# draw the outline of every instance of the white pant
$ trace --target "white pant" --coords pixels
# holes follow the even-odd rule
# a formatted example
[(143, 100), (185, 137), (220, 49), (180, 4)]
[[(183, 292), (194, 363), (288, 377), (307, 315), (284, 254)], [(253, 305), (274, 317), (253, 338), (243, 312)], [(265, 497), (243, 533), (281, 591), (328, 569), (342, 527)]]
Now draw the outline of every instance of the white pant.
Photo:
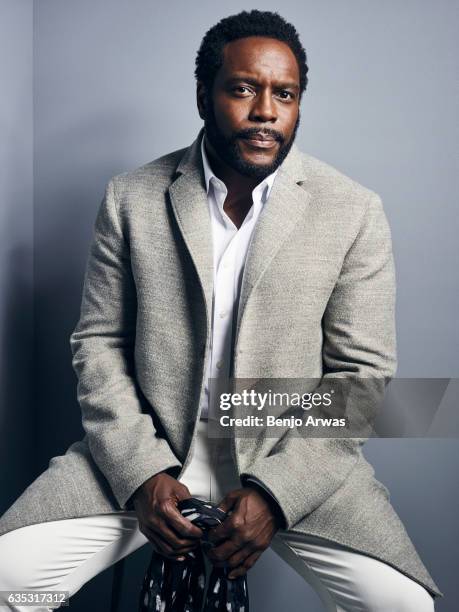
[[(47, 522), (19, 528), (0, 537), (0, 591), (21, 590), (48, 591), (52, 590), (69, 591), (71, 596), (93, 577), (149, 541), (139, 530), (135, 512), (121, 512)], [(433, 599), (426, 589), (400, 572), (380, 561), (316, 537), (299, 535), (279, 530), (271, 542), (271, 548), (308, 582), (318, 594), (327, 612), (432, 612), (434, 608)], [(197, 436), (193, 456), (180, 480), (188, 487), (192, 496), (218, 503), (227, 491), (241, 487), (230, 454), (230, 440), (208, 439), (206, 421), (199, 421), (197, 428)], [(13, 607), (8, 608), (17, 612), (46, 612), (48, 607)]]

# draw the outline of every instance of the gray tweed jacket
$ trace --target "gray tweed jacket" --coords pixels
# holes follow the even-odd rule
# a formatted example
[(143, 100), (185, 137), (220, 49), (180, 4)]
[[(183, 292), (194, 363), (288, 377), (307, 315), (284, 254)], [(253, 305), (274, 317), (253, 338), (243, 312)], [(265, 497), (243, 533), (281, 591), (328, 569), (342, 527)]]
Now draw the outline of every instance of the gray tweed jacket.
[[(127, 510), (129, 498), (139, 485), (159, 471), (174, 467), (182, 471), (190, 459), (204, 385), (212, 295), (213, 272), (211, 230), (200, 152), (201, 133), (192, 145), (110, 179), (98, 213), (86, 269), (80, 318), (70, 339), (85, 437), (70, 446), (64, 455), (51, 458), (48, 468), (30, 485), (0, 519), (0, 535), (26, 525), (52, 520)], [(294, 145), (278, 172), (272, 191), (255, 229), (245, 268), (238, 311), (233, 358), (233, 376), (252, 378), (325, 378), (337, 373), (389, 380), (396, 371), (395, 306), (395, 278), (390, 229), (379, 196), (320, 160), (299, 151)], [(281, 441), (265, 437), (235, 439), (234, 452), (242, 483), (249, 475), (260, 480), (275, 497), (283, 513), (287, 529), (328, 539), (386, 562), (425, 586), (434, 596), (442, 595), (419, 557), (383, 486), (361, 452), (362, 439), (298, 438), (286, 432)]]

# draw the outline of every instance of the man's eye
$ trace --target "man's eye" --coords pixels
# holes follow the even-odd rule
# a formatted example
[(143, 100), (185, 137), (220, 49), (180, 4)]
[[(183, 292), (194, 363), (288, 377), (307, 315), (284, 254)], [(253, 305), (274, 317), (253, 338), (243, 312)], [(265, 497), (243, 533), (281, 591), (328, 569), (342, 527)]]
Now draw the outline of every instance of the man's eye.
[(279, 92), (279, 96), (283, 99), (286, 100), (294, 99), (294, 94), (291, 92), (287, 90), (283, 90)]
[(233, 91), (236, 93), (242, 95), (247, 95), (251, 93), (251, 91), (248, 87), (244, 86), (238, 86), (233, 89)]

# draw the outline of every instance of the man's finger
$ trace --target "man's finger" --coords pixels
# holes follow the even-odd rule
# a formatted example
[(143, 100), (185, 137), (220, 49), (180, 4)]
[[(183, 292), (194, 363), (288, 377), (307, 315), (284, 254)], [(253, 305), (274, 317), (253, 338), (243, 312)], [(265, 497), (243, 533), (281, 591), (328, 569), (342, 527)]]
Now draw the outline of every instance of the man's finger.
[(235, 569), (244, 564), (244, 562), (256, 552), (260, 552), (255, 549), (254, 545), (250, 544), (246, 544), (245, 546), (237, 551), (229, 557), (226, 561), (227, 566), (230, 568)]
[(231, 491), (219, 502), (218, 507), (220, 509), (224, 511), (224, 512), (228, 512), (233, 509), (237, 502), (238, 498), (235, 491)]
[(195, 545), (189, 547), (185, 547), (177, 549), (174, 549), (168, 541), (160, 533), (153, 530), (146, 526), (143, 526), (142, 531), (153, 545), (154, 549), (164, 556), (176, 560), (180, 557), (185, 556), (189, 552), (195, 549)]
[(160, 505), (159, 512), (160, 515), (175, 532), (181, 537), (185, 539), (200, 539), (203, 535), (203, 531), (182, 515), (177, 508), (172, 500), (167, 500)]
[(211, 543), (217, 544), (222, 542), (230, 538), (235, 528), (226, 520), (221, 524), (217, 527), (209, 530), (208, 534), (208, 538)]
[(199, 538), (181, 538), (174, 530), (170, 528), (166, 521), (163, 519), (159, 519), (156, 524), (156, 531), (160, 534), (162, 538), (166, 540), (173, 549), (176, 550), (184, 548), (196, 548), (199, 544)]
[(210, 560), (217, 566), (221, 566), (234, 554), (240, 549), (237, 543), (232, 540), (226, 540), (220, 545), (216, 547), (212, 548), (207, 551), (207, 555)]
[(213, 543), (217, 543), (232, 537), (236, 528), (242, 523), (242, 519), (237, 513), (237, 511), (233, 511), (233, 513), (228, 517), (219, 525), (213, 529), (209, 530), (208, 536), (209, 540)]
[(178, 554), (182, 553), (182, 554), (196, 549), (199, 544), (199, 540), (196, 539), (190, 540), (180, 538), (174, 531), (169, 528), (163, 519), (156, 518), (155, 523), (143, 524), (142, 532), (148, 537), (152, 533), (160, 537), (162, 541), (166, 542), (170, 550)]
[(248, 556), (240, 566), (232, 570), (228, 575), (228, 579), (234, 579), (247, 573), (247, 572), (255, 563), (261, 555), (263, 551), (257, 551)]
[(153, 546), (154, 550), (166, 556), (173, 556), (173, 550), (170, 546), (159, 534), (143, 524), (141, 531), (148, 539)]

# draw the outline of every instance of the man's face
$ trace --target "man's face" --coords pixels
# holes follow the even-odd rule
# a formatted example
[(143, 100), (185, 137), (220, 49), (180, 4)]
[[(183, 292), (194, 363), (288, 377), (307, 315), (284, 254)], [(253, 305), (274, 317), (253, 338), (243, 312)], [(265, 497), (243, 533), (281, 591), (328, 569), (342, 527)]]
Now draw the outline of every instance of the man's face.
[(223, 64), (216, 75), (212, 92), (206, 92), (202, 86), (198, 90), (198, 102), (201, 116), (204, 120), (207, 138), (219, 157), (240, 174), (262, 179), (269, 175), (281, 164), (292, 146), (299, 123), (299, 104), (300, 82), (298, 63), (295, 56), (287, 44), (272, 38), (254, 36), (233, 41), (225, 45), (223, 52)]

